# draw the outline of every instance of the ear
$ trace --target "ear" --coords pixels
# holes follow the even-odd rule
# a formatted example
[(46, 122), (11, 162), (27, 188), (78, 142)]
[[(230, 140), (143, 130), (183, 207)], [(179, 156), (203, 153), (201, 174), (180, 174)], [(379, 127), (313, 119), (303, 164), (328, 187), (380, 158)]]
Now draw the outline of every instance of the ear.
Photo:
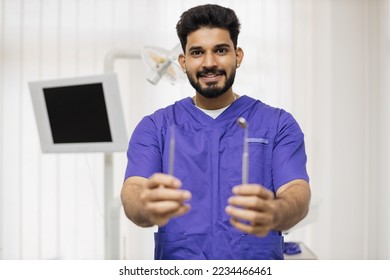
[(185, 59), (185, 55), (184, 54), (180, 54), (178, 57), (178, 61), (184, 73), (186, 73)]
[(241, 64), (243, 60), (244, 54), (243, 50), (239, 47), (236, 50), (236, 68), (240, 67)]

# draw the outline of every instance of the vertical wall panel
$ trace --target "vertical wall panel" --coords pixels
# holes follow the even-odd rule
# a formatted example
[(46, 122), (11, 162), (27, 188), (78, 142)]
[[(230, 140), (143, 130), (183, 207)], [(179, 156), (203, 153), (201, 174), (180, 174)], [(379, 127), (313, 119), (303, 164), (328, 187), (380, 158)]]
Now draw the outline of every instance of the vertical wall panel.
[[(322, 42), (322, 36), (316, 37), (316, 33), (312, 31), (316, 26), (318, 19), (316, 19), (315, 7), (321, 5), (322, 14), (326, 14), (326, 10), (322, 8), (329, 6), (329, 2), (327, 1), (313, 5), (311, 0), (300, 0), (292, 2), (292, 18), (291, 22), (292, 28), (291, 32), (292, 40), (291, 50), (292, 52), (292, 67), (291, 86), (292, 90), (291, 94), (286, 95), (290, 96), (291, 106), (294, 110), (294, 115), (299, 122), (305, 132), (310, 126), (310, 116), (309, 118), (310, 109), (313, 93), (313, 75), (316, 71), (313, 71), (313, 51), (315, 51), (316, 44), (320, 39)], [(330, 20), (330, 17), (325, 20)]]
[(40, 28), (40, 5), (39, 1), (24, 1), (21, 10), (23, 16), (22, 37), (22, 51), (21, 55), (22, 65), (21, 90), (22, 88), (21, 111), (21, 150), (20, 148), (22, 166), (20, 175), (22, 192), (21, 191), (22, 217), (20, 227), (22, 238), (22, 259), (39, 259), (39, 248), (40, 228), (36, 226), (39, 219), (39, 208), (40, 158), (40, 146), (38, 136), (28, 85), (29, 81), (40, 79), (40, 73), (37, 71), (40, 60), (40, 38), (39, 34)]
[(266, 72), (268, 77), (265, 83), (265, 96), (263, 97), (268, 104), (272, 104), (275, 107), (278, 103), (280, 98), (278, 90), (278, 84), (279, 74), (278, 70), (279, 64), (279, 55), (280, 55), (277, 51), (279, 47), (278, 37), (280, 30), (279, 20), (280, 18), (279, 10), (275, 4), (278, 1), (267, 0), (261, 8), (264, 9), (264, 14), (265, 18), (264, 25), (264, 51), (263, 55), (265, 59)]
[[(308, 116), (313, 117), (310, 113), (310, 109), (309, 102), (313, 93), (311, 81), (312, 81), (312, 62), (313, 36), (312, 28), (313, 24), (312, 0), (301, 0), (290, 2), (290, 11), (284, 11), (290, 13), (290, 21), (285, 20), (285, 25), (292, 26), (289, 28), (283, 25), (282, 30), (284, 35), (280, 39), (284, 44), (284, 48), (279, 55), (283, 56), (284, 51), (288, 53), (282, 60), (285, 64), (281, 73), (286, 72), (286, 77), (280, 82), (283, 84), (287, 83), (286, 88), (281, 90), (280, 95), (280, 106), (291, 112), (300, 125), (301, 128), (306, 136), (305, 141), (308, 157), (308, 167), (311, 159), (310, 155), (308, 141), (310, 138), (310, 124)], [(310, 235), (306, 233), (307, 227), (293, 229), (285, 239), (291, 241), (301, 240), (310, 248)], [(309, 167), (308, 169), (309, 175), (311, 175)], [(288, 63), (283, 61), (288, 59)], [(290, 68), (286, 71), (285, 67)]]
[(4, 121), (3, 127), (4, 135), (4, 149), (3, 151), (4, 161), (3, 185), (5, 186), (3, 194), (6, 199), (4, 199), (4, 223), (3, 227), (6, 229), (4, 233), (4, 244), (6, 244), (4, 251), (4, 259), (18, 259), (22, 257), (22, 240), (20, 227), (21, 223), (21, 178), (20, 174), (21, 170), (21, 95), (22, 88), (21, 81), (22, 66), (21, 61), (21, 34), (22, 16), (21, 11), (22, 1), (4, 1), (4, 11), (3, 48), (3, 69), (7, 69), (3, 73), (3, 81), (7, 81), (3, 87), (3, 102), (7, 105), (3, 107)]
[(367, 210), (365, 214), (365, 222), (367, 226), (364, 231), (366, 236), (365, 241), (365, 251), (368, 259), (389, 259), (390, 253), (390, 243), (387, 237), (390, 232), (389, 187), (389, 147), (388, 143), (389, 135), (389, 97), (390, 57), (389, 40), (390, 36), (389, 29), (389, 0), (371, 1), (365, 0), (366, 16), (366, 49), (366, 76), (369, 78), (366, 87), (366, 97), (365, 104), (367, 112), (366, 118), (365, 133), (366, 150), (365, 173), (366, 186), (365, 195), (365, 202)]
[[(40, 198), (41, 204), (40, 211), (42, 232), (40, 238), (41, 248), (40, 246), (41, 253), (40, 254), (43, 259), (55, 259), (60, 258), (59, 233), (59, 227), (60, 219), (58, 206), (60, 202), (59, 191), (59, 156), (55, 154), (43, 154), (41, 162), (41, 177)], [(59, 1), (42, 0), (41, 5), (41, 20), (42, 24), (41, 29), (41, 61), (39, 66), (41, 70), (41, 79), (44, 80), (57, 78), (60, 72), (59, 69), (60, 65), (59, 58), (59, 30), (60, 13), (59, 15), (60, 5)]]
[[(365, 83), (367, 79), (364, 75), (364, 66), (362, 58), (364, 58), (364, 40), (362, 31), (364, 24), (363, 1), (343, 0), (333, 6), (333, 17), (334, 27), (332, 31), (333, 35), (332, 54), (333, 71), (332, 82), (332, 94), (334, 98), (332, 104), (333, 137), (330, 143), (335, 156), (335, 160), (332, 165), (332, 174), (334, 179), (332, 184), (339, 187), (334, 190), (330, 204), (333, 217), (332, 223), (333, 228), (330, 234), (331, 241), (334, 246), (341, 246), (345, 249), (336, 253), (335, 258), (346, 259), (355, 259), (364, 257), (363, 247), (357, 246), (357, 240), (364, 241), (364, 230), (353, 231), (353, 240), (346, 228), (355, 228), (367, 226), (362, 219), (354, 219), (354, 217), (364, 217), (364, 193), (364, 165), (362, 161), (363, 157), (365, 129), (364, 124), (365, 109), (364, 98)], [(348, 207), (342, 208), (345, 203), (345, 198), (354, 193), (354, 199), (348, 200)], [(344, 113), (348, 107), (348, 114)], [(349, 168), (345, 168), (348, 164)]]
[[(79, 216), (78, 223), (79, 235), (77, 233), (79, 254), (81, 258), (84, 252), (89, 252), (90, 256), (83, 256), (86, 258), (104, 258), (104, 228), (103, 197), (104, 193), (103, 186), (104, 177), (103, 162), (103, 154), (78, 155), (78, 171), (80, 179), (77, 184), (78, 198), (78, 210), (87, 209), (86, 216)], [(96, 24), (99, 20), (100, 15), (96, 14), (95, 5), (95, 1), (88, 0), (78, 1), (77, 14), (77, 75), (88, 75), (99, 74), (103, 72), (102, 68), (98, 62), (104, 59), (97, 57), (97, 50), (96, 39), (97, 33)], [(85, 224), (86, 219), (91, 220), (91, 225)]]
[[(102, 163), (101, 156), (99, 161), (94, 160), (95, 155), (79, 155), (77, 165), (78, 170), (77, 185), (78, 209), (76, 226), (77, 230), (76, 238), (77, 238), (76, 255), (78, 259), (87, 259), (104, 258), (103, 243), (103, 234), (104, 232), (102, 212), (102, 202), (97, 200), (97, 196), (103, 193), (102, 184), (97, 184), (102, 177), (97, 175), (102, 173), (102, 169), (97, 168), (96, 164)], [(90, 221), (87, 224), (86, 221)]]
[[(77, 259), (78, 257), (77, 251), (78, 245), (78, 221), (80, 217), (84, 217), (84, 212), (78, 206), (78, 202), (80, 198), (78, 195), (79, 180), (78, 175), (78, 160), (76, 155), (72, 154), (64, 154), (59, 157), (59, 184), (60, 199), (58, 207), (59, 208), (60, 226), (59, 240), (60, 252), (60, 258), (68, 258), (72, 256)], [(79, 13), (77, 5), (77, 1), (61, 1), (59, 13), (60, 13), (59, 33), (59, 49), (60, 77), (72, 77), (77, 76), (79, 54), (77, 46), (78, 40), (78, 28), (77, 24)]]
[[(293, 63), (293, 56), (291, 51), (293, 44), (293, 21), (292, 4), (293, 4), (291, 0), (284, 1), (280, 0), (278, 4), (279, 14), (278, 20), (280, 25), (278, 33), (279, 37), (278, 36), (279, 45), (278, 49), (279, 55), (278, 68), (279, 74), (278, 86), (279, 98), (279, 106), (291, 112), (294, 109), (293, 104), (293, 100), (298, 99), (294, 97), (293, 86)], [(297, 117), (296, 114), (298, 110), (294, 110), (295, 117)]]
[[(334, 136), (332, 132), (333, 123), (331, 117), (333, 113), (332, 104), (333, 100), (332, 77), (333, 68), (332, 59), (332, 10), (333, 0), (325, 0), (313, 5), (310, 17), (304, 17), (297, 9), (294, 15), (303, 25), (294, 27), (294, 32), (307, 32), (307, 39), (301, 41), (294, 35), (296, 45), (294, 50), (297, 54), (294, 63), (294, 85), (298, 86), (294, 90), (297, 95), (295, 106), (302, 114), (306, 108), (306, 115), (301, 114), (301, 119), (306, 125), (306, 141), (308, 157), (308, 169), (311, 180), (312, 194), (312, 201), (318, 204), (318, 220), (312, 225), (313, 230), (309, 245), (319, 258), (329, 258), (332, 248), (330, 238), (330, 233), (333, 229), (330, 203), (333, 192), (332, 164), (335, 159), (329, 144)], [(312, 19), (312, 27), (308, 26), (309, 22), (302, 19)], [(312, 28), (311, 33), (307, 28)], [(311, 99), (312, 103), (306, 102)]]
[(114, 47), (120, 46), (122, 47), (126, 46), (127, 47), (131, 47), (130, 41), (129, 39), (131, 35), (129, 34), (128, 29), (130, 25), (130, 19), (129, 15), (130, 7), (130, 1), (123, 0), (113, 1), (112, 11), (113, 17), (112, 23), (113, 25), (113, 35)]
[[(381, 89), (381, 93), (384, 97), (384, 102), (380, 104), (388, 104), (382, 110), (385, 116), (384, 120), (381, 125), (390, 123), (390, 114), (388, 109), (390, 106), (390, 98), (388, 93), (390, 92), (390, 48), (389, 44), (390, 40), (390, 1), (386, 1), (382, 6), (385, 12), (382, 18), (382, 30), (383, 34), (388, 34), (383, 36), (383, 37), (387, 38), (387, 43), (382, 41), (382, 50), (384, 45), (385, 46), (383, 54), (384, 60), (385, 62), (383, 66), (381, 73), (384, 73), (382, 81), (384, 85)], [(384, 196), (386, 199), (383, 204), (385, 208), (383, 220), (388, 221), (384, 231), (388, 237), (390, 234), (390, 207), (388, 201), (390, 201), (390, 192), (388, 187), (386, 187), (390, 185), (390, 172), (384, 171), (385, 177), (382, 183), (382, 185), (384, 192)], [(384, 170), (388, 169), (390, 165), (390, 149), (386, 142), (383, 146), (385, 150), (384, 159), (381, 163)], [(390, 259), (390, 243), (388, 239), (385, 248), (384, 246), (383, 252), (380, 257), (384, 259)], [(386, 129), (384, 129), (385, 133), (381, 139), (390, 139), (390, 129), (387, 124)], [(387, 45), (387, 51), (385, 50)]]
[(0, 1), (0, 260), (4, 259), (3, 258), (3, 254), (4, 250), (3, 245), (3, 214), (4, 210), (3, 209), (4, 205), (3, 192), (3, 173), (4, 169), (3, 158), (4, 160), (3, 153), (3, 136), (4, 138), (3, 129), (3, 72), (3, 42), (4, 42), (3, 38), (4, 18), (3, 19), (4, 12), (3, 5), (3, 1)]
[(77, 25), (76, 29), (77, 39), (77, 74), (82, 75), (88, 75), (101, 73), (104, 71), (98, 65), (98, 60), (102, 60), (97, 57), (97, 44), (96, 36), (99, 31), (97, 28), (97, 23), (100, 19), (101, 14), (96, 14), (96, 7), (95, 0), (81, 0), (77, 2), (77, 20), (76, 18)]
[[(94, 6), (94, 23), (96, 31), (94, 57), (96, 69), (94, 70), (98, 73), (103, 73), (105, 70), (104, 60), (107, 53), (111, 50), (115, 48), (114, 43), (114, 31), (113, 27), (114, 23), (114, 3), (112, 3), (117, 1), (108, 1), (96, 0)], [(103, 222), (106, 217), (104, 211), (104, 180), (101, 180), (99, 186), (92, 186), (96, 196), (101, 203), (96, 204), (96, 208), (100, 209), (98, 213), (99, 215), (101, 225), (100, 229), (101, 229), (100, 235), (95, 236), (99, 241), (105, 238)], [(101, 252), (100, 257), (104, 252), (104, 243), (100, 242), (98, 245)], [(104, 169), (100, 169), (100, 178), (103, 178), (104, 174), (103, 173)], [(91, 175), (96, 178), (96, 174)]]
[(380, 85), (379, 70), (380, 41), (378, 36), (380, 31), (380, 18), (378, 12), (380, 1), (374, 1), (364, 0), (364, 44), (365, 50), (364, 61), (365, 67), (364, 67), (366, 79), (365, 84), (365, 99), (364, 101), (366, 114), (364, 114), (364, 143), (364, 158), (366, 159), (364, 163), (364, 185), (372, 187), (366, 187), (364, 191), (364, 204), (363, 206), (366, 210), (362, 219), (363, 223), (366, 225), (363, 230), (365, 236), (364, 249), (366, 258), (377, 258), (373, 252), (377, 251), (377, 247), (382, 246), (384, 240), (379, 239), (376, 230), (380, 222), (380, 218), (372, 219), (372, 217), (380, 217), (381, 213), (377, 211), (378, 207), (374, 206), (373, 201), (379, 191), (380, 187), (378, 176), (374, 175), (379, 166), (377, 160), (379, 151), (375, 148), (380, 146), (378, 137), (372, 137), (377, 133), (379, 126), (379, 115), (376, 110), (379, 104)]
[[(59, 199), (57, 207), (59, 212), (59, 231), (58, 236), (59, 250), (58, 257), (62, 259), (74, 258), (78, 259), (77, 248), (78, 226), (77, 222), (80, 217), (84, 217), (83, 212), (78, 206), (78, 202), (80, 198), (78, 195), (78, 172), (80, 172), (78, 168), (78, 160), (76, 155), (71, 153), (59, 155), (58, 162), (59, 166), (58, 173), (59, 180), (58, 195)], [(73, 77), (77, 76), (79, 54), (77, 46), (79, 30), (77, 24), (79, 12), (77, 5), (78, 1), (72, 0), (70, 1), (59, 1), (59, 13), (58, 34), (59, 78), (64, 77)]]
[(390, 192), (389, 188), (390, 184), (390, 149), (389, 145), (390, 133), (390, 114), (389, 110), (390, 106), (390, 23), (390, 0), (379, 0), (378, 17), (380, 26), (379, 39), (380, 44), (379, 51), (379, 108), (379, 118), (378, 133), (379, 143), (378, 152), (379, 154), (377, 159), (379, 164), (378, 168), (379, 172), (378, 177), (379, 192), (372, 196), (372, 201), (373, 205), (377, 205), (379, 200), (378, 214), (380, 218), (378, 222), (380, 230), (377, 230), (377, 238), (378, 242), (375, 253), (375, 258), (390, 260), (390, 242), (388, 236), (390, 236), (390, 208), (389, 204), (390, 198)]

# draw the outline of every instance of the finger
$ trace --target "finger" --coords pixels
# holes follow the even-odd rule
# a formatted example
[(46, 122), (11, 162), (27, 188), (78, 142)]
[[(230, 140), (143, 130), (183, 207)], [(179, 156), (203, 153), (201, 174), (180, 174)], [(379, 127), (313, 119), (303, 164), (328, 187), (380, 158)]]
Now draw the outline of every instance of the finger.
[(269, 190), (265, 188), (260, 185), (254, 184), (245, 184), (247, 185), (243, 185), (235, 186), (232, 190), (233, 194), (238, 195), (245, 196), (249, 196), (254, 195), (260, 197), (264, 199), (273, 199), (274, 197), (274, 193)]
[(256, 226), (246, 224), (239, 221), (233, 218), (231, 220), (230, 218), (230, 223), (236, 228), (241, 231), (245, 233), (256, 235), (262, 237), (266, 236), (269, 232), (271, 229), (270, 227), (266, 226), (258, 225), (254, 225)]
[(191, 208), (192, 207), (188, 204), (183, 204), (178, 210), (172, 213), (171, 212), (171, 217), (176, 217), (186, 214)]
[(150, 202), (145, 205), (145, 209), (150, 215), (157, 216), (169, 216), (171, 215), (183, 206), (183, 204), (175, 201), (159, 201), (157, 202)]
[(260, 212), (229, 206), (227, 206), (225, 210), (228, 215), (229, 215), (233, 218), (239, 220), (247, 221), (252, 225), (271, 225), (272, 223), (272, 215), (268, 213)]
[(149, 179), (146, 183), (146, 187), (150, 189), (159, 187), (160, 186), (164, 186), (164, 187), (177, 189), (181, 187), (182, 185), (181, 181), (175, 177), (171, 175), (160, 173), (154, 173)]
[(140, 199), (145, 202), (156, 201), (176, 201), (181, 203), (184, 201), (191, 199), (191, 194), (188, 190), (183, 190), (171, 189), (163, 187), (164, 188), (158, 188), (146, 191), (145, 191), (141, 194)]
[(272, 211), (272, 208), (270, 204), (271, 200), (266, 200), (257, 196), (252, 195), (254, 196), (233, 196), (228, 199), (228, 203), (233, 206), (245, 208), (264, 212), (271, 211)]
[(151, 219), (154, 224), (158, 226), (162, 226), (168, 223), (171, 218), (180, 216), (186, 214), (190, 209), (190, 205), (186, 204), (184, 204), (174, 211), (168, 212), (162, 215), (157, 215), (151, 216)]

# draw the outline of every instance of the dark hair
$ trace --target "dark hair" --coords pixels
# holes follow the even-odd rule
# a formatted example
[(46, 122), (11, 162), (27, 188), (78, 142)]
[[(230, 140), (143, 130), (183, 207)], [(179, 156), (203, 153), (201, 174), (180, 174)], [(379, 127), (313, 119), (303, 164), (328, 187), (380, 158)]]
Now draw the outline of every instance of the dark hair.
[(176, 26), (176, 30), (184, 52), (187, 42), (187, 36), (191, 33), (199, 29), (204, 27), (211, 28), (220, 28), (228, 30), (230, 34), (230, 36), (235, 48), (237, 48), (238, 37), (240, 30), (240, 23), (235, 13), (232, 9), (219, 6), (220, 5), (209, 4), (194, 7), (184, 12), (181, 16)]

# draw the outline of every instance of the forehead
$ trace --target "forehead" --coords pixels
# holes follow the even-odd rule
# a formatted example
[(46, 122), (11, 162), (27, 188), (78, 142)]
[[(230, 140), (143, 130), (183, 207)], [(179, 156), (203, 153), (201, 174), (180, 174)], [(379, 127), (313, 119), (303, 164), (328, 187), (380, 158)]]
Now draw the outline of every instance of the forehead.
[(205, 49), (209, 48), (213, 48), (215, 46), (223, 44), (229, 44), (233, 49), (233, 43), (230, 37), (230, 34), (228, 30), (219, 28), (202, 28), (190, 33), (187, 37), (187, 44), (186, 48), (187, 50), (191, 48), (198, 47), (205, 48)]

